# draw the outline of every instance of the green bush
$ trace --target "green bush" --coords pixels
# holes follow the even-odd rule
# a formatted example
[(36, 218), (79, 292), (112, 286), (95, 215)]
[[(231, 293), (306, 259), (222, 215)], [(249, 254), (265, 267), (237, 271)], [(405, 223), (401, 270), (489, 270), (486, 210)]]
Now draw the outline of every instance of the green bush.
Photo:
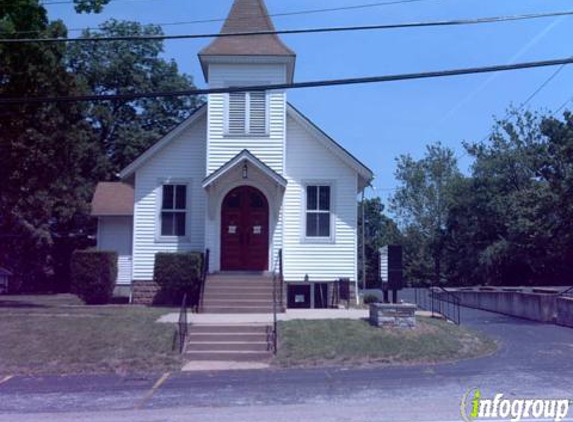
[(364, 304), (378, 303), (379, 301), (378, 297), (376, 295), (369, 293), (368, 293), (364, 295), (363, 300)]
[(87, 304), (105, 304), (111, 301), (117, 277), (117, 264), (118, 256), (116, 252), (106, 251), (101, 251), (88, 250), (84, 251), (76, 251), (72, 254), (71, 263), (71, 290)]
[(203, 254), (196, 252), (190, 252), (186, 253), (157, 253), (155, 258), (154, 275), (154, 280), (161, 288), (160, 294), (155, 302), (165, 302), (169, 304), (180, 304), (184, 294), (188, 294), (188, 306), (196, 306), (199, 302), (200, 289), (203, 263)]

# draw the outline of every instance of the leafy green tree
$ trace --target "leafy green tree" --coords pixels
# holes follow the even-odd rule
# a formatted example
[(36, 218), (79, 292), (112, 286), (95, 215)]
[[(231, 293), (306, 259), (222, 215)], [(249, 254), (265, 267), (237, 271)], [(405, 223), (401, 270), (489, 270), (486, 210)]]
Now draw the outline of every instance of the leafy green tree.
[[(99, 94), (125, 94), (137, 92), (156, 92), (190, 90), (194, 88), (192, 78), (180, 73), (175, 61), (168, 61), (161, 57), (163, 50), (163, 41), (138, 41), (97, 42), (86, 44), (75, 44), (68, 50), (68, 66), (90, 93)], [(147, 98), (132, 100), (93, 103), (88, 106), (87, 114), (93, 130), (109, 159), (110, 173), (117, 173), (175, 126), (183, 121), (204, 99), (194, 97), (175, 97), (171, 98)], [(85, 31), (82, 36), (97, 38), (101, 37), (159, 35), (163, 32), (160, 27), (151, 25), (142, 25), (136, 22), (128, 22), (111, 20), (101, 25), (98, 32)]]
[[(97, 181), (114, 179), (117, 172), (181, 121), (196, 107), (200, 99), (175, 98), (167, 100), (145, 100), (90, 103), (66, 102), (27, 103), (0, 107), (0, 265), (9, 267), (22, 279), (27, 289), (50, 289), (48, 281), (55, 280), (61, 284), (58, 289), (67, 290), (69, 259), (73, 250), (90, 244), (95, 225), (89, 214), (89, 204)], [(132, 42), (88, 44), (71, 48), (63, 44), (0, 44), (0, 95), (10, 97), (44, 97), (189, 89), (193, 87), (190, 77), (179, 73), (176, 65), (161, 58), (162, 42)], [(66, 28), (61, 21), (50, 22), (45, 9), (35, 0), (0, 1), (0, 30), (12, 37), (67, 37)], [(110, 21), (103, 25), (101, 34), (85, 33), (89, 36), (159, 34), (158, 27), (144, 27), (136, 23)], [(107, 1), (76, 1), (84, 12), (97, 11)]]
[[(77, 103), (30, 103), (0, 107), (0, 264), (10, 267), (28, 286), (45, 284), (45, 278), (54, 272), (52, 251), (56, 243), (73, 238), (86, 227), (85, 216), (88, 210), (92, 178), (100, 176), (98, 158), (102, 154), (90, 136), (91, 129), (85, 123), (83, 106)], [(82, 94), (84, 89), (76, 83), (74, 75), (68, 72), (65, 65), (65, 47), (61, 45), (41, 45), (32, 43), (23, 45), (0, 44), (0, 95), (9, 97), (60, 96)], [(49, 22), (44, 8), (35, 0), (18, 0), (0, 3), (0, 29), (13, 37), (32, 36), (66, 36), (66, 30), (61, 21)]]
[(359, 279), (362, 280), (362, 273), (363, 269), (362, 260), (362, 245), (363, 241), (362, 230), (364, 230), (365, 260), (366, 280), (366, 287), (379, 287), (379, 259), (378, 250), (384, 245), (402, 244), (402, 236), (395, 222), (385, 214), (385, 208), (380, 198), (377, 197), (364, 200), (364, 226), (362, 220), (362, 204), (359, 204), (358, 216), (359, 240), (358, 244), (359, 248)]
[(453, 192), (453, 187), (463, 177), (458, 169), (456, 159), (453, 151), (438, 143), (427, 147), (425, 157), (419, 160), (415, 160), (409, 155), (404, 155), (398, 158), (395, 176), (401, 185), (396, 192), (391, 201), (392, 211), (397, 215), (400, 226), (405, 237), (405, 267), (406, 277), (413, 282), (427, 282), (432, 280), (436, 283), (443, 281), (442, 261), (445, 248), (446, 226), (449, 211), (454, 201)]
[(572, 216), (571, 195), (573, 159), (572, 152), (571, 115), (566, 113), (564, 122), (530, 112), (522, 113), (511, 111), (505, 119), (498, 121), (490, 139), (481, 143), (467, 144), (467, 150), (475, 159), (471, 176), (455, 188), (455, 202), (448, 217), (447, 264), (449, 277), (462, 284), (563, 284), (572, 268)]

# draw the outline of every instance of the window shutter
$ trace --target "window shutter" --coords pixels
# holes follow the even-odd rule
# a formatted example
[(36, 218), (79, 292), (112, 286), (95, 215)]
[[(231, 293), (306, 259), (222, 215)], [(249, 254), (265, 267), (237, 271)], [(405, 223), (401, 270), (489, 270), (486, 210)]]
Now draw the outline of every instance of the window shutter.
[(233, 134), (240, 134), (242, 135), (246, 133), (246, 93), (230, 93), (229, 96), (228, 128), (228, 133)]
[(267, 132), (267, 115), (266, 92), (262, 91), (250, 92), (249, 115), (249, 133), (256, 135), (265, 135)]

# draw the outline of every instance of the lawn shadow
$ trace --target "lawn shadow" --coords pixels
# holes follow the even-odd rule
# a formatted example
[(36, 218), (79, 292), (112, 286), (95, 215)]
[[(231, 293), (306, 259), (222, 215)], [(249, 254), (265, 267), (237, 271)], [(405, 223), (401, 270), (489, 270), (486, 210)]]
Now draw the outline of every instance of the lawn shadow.
[(30, 302), (16, 301), (4, 300), (0, 300), (0, 308), (7, 308), (11, 309), (18, 308), (48, 308), (49, 306), (42, 304), (34, 303)]

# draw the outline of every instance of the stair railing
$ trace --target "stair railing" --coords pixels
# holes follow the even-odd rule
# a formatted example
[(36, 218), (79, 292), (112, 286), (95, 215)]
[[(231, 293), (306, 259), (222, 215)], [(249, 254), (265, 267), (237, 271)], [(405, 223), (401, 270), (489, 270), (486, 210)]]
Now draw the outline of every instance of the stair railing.
[(183, 297), (178, 320), (176, 337), (178, 342), (179, 353), (183, 354), (185, 350), (186, 343), (188, 332), (188, 319), (187, 298), (187, 294), (184, 294)]
[(276, 354), (278, 350), (278, 316), (279, 308), (282, 313), (284, 305), (284, 288), (283, 265), (283, 252), (281, 248), (278, 252), (272, 273), (273, 293), (273, 327), (270, 335), (271, 337), (270, 342), (273, 354)]
[(197, 302), (196, 311), (198, 313), (202, 312), (203, 308), (204, 293), (206, 281), (206, 279), (209, 273), (210, 251), (209, 249), (206, 249), (203, 259), (202, 272), (201, 276), (199, 293), (199, 297)]

